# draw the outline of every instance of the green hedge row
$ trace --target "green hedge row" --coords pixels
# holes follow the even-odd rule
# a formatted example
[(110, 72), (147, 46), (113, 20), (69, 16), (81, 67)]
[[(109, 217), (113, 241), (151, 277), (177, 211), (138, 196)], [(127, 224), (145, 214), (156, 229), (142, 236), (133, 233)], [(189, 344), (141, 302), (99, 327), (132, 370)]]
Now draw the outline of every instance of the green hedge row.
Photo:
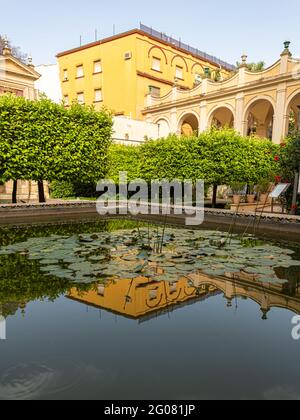
[(110, 150), (110, 177), (117, 181), (120, 170), (127, 171), (129, 179), (140, 178), (150, 181), (154, 179), (189, 179), (193, 180), (202, 179), (212, 185), (229, 185), (237, 182), (255, 184), (264, 179), (272, 179), (281, 172), (277, 157), (281, 148), (268, 140), (244, 137), (230, 129), (219, 130), (213, 129), (194, 137), (179, 137), (172, 135), (165, 139), (147, 141), (139, 147), (113, 146)]
[(85, 184), (94, 184), (108, 173), (108, 149), (111, 144), (112, 128), (112, 116), (106, 111), (97, 112), (92, 108), (74, 104), (68, 109), (62, 105), (56, 104), (47, 99), (43, 98), (37, 101), (29, 101), (24, 98), (11, 95), (5, 95), (0, 98), (0, 181), (4, 182), (8, 180), (29, 180), (40, 181), (44, 180), (75, 183), (79, 180)]

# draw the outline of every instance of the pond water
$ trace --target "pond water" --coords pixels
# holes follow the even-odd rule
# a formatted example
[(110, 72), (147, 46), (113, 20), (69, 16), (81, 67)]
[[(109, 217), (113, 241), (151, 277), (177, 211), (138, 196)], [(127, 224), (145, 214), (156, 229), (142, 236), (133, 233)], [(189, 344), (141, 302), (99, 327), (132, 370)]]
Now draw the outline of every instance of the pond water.
[(268, 242), (248, 235), (238, 236), (216, 231), (192, 230), (169, 227), (144, 225), (126, 221), (62, 225), (0, 230), (0, 399), (144, 399), (148, 400), (219, 399), (300, 399), (300, 340), (294, 340), (292, 318), (300, 314), (300, 250), (293, 244)]

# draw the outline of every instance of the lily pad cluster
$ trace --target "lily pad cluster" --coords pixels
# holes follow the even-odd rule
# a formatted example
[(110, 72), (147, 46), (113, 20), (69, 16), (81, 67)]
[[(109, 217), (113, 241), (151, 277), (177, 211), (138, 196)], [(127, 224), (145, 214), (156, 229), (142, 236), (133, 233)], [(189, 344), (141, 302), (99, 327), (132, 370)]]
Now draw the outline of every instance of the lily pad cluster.
[(133, 230), (121, 230), (109, 233), (101, 232), (68, 236), (53, 235), (48, 237), (38, 238), (32, 238), (24, 242), (0, 248), (0, 256), (18, 254), (30, 260), (37, 260), (41, 271), (46, 275), (68, 280), (73, 283), (90, 283), (112, 279), (132, 279), (143, 276), (153, 281), (167, 281), (172, 283), (185, 276), (200, 272), (211, 277), (224, 277), (233, 278), (242, 274), (259, 281), (271, 283), (281, 283), (286, 281), (278, 278), (275, 268), (288, 268), (294, 266), (300, 267), (300, 261), (293, 259), (294, 251), (268, 243), (262, 243), (249, 236), (246, 240), (236, 235), (228, 239), (225, 233), (213, 231), (192, 231), (185, 229), (177, 229), (167, 228), (160, 231), (156, 228), (145, 228)]

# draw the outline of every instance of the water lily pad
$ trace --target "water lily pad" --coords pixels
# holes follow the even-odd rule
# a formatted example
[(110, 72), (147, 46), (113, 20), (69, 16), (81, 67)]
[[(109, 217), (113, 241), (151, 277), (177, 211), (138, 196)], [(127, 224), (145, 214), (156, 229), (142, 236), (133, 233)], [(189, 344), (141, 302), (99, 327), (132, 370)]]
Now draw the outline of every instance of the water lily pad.
[(98, 256), (93, 256), (89, 257), (89, 261), (93, 262), (97, 262), (107, 260), (107, 256), (105, 255), (96, 255)]
[(243, 272), (244, 270), (246, 273), (253, 274), (257, 274), (255, 275), (259, 274), (259, 269), (254, 267), (245, 267), (247, 268), (243, 268)]
[(142, 251), (138, 254), (136, 258), (139, 259), (144, 260), (149, 258), (149, 252), (145, 250)]
[(40, 264), (43, 265), (49, 265), (58, 264), (59, 262), (59, 260), (55, 259), (42, 259), (44, 260), (40, 260)]
[(226, 272), (226, 270), (220, 269), (206, 269), (208, 268), (204, 269), (201, 271), (205, 274), (213, 276), (224, 276)]
[(156, 276), (152, 279), (158, 282), (172, 282), (172, 283), (177, 280), (178, 280), (178, 277), (174, 275), (159, 275), (161, 276)]

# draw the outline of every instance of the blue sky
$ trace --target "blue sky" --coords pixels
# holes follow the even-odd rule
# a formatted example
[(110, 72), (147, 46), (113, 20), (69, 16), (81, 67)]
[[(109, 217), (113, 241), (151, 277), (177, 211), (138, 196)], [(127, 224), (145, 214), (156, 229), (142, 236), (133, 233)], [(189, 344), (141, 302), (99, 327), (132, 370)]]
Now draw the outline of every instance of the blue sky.
[(249, 1), (227, 0), (202, 1), (198, 0), (181, 1), (159, 0), (146, 1), (136, 0), (60, 0), (39, 0), (15, 1), (1, 0), (1, 16), (0, 33), (8, 36), (14, 44), (21, 47), (26, 52), (32, 54), (35, 64), (54, 63), (56, 53), (79, 45), (80, 34), (82, 35), (84, 44), (94, 40), (94, 30), (98, 30), (99, 37), (112, 36), (114, 24), (118, 33), (138, 26), (140, 20), (145, 24), (175, 37), (181, 37), (182, 41), (234, 64), (244, 51), (249, 55), (249, 61), (263, 60), (270, 64), (277, 60), (283, 48), (282, 44), (285, 39), (292, 41), (291, 50), (300, 58), (300, 32), (299, 17), (300, 7), (299, 0), (280, 1), (253, 0)]

